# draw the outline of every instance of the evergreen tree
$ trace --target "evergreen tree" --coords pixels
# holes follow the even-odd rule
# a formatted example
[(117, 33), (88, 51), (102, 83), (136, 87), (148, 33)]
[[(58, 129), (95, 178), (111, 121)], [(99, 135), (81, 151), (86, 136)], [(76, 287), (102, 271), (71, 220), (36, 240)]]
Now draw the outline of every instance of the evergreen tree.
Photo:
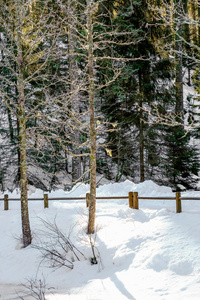
[(199, 162), (198, 158), (197, 151), (194, 146), (190, 145), (190, 135), (176, 127), (169, 127), (167, 131), (169, 132), (166, 136), (166, 144), (168, 147), (168, 157), (166, 161), (166, 172), (169, 179), (170, 184), (176, 191), (180, 190), (179, 184), (183, 185), (187, 189), (195, 188), (195, 185), (197, 181), (198, 172), (199, 168)]
[[(144, 0), (133, 5), (132, 9), (125, 13), (124, 6), (118, 13), (118, 23), (122, 26), (130, 25), (134, 28), (140, 30), (141, 35), (146, 37), (141, 39), (137, 46), (133, 45), (126, 48), (118, 46), (115, 50), (126, 55), (128, 57), (134, 57), (136, 61), (127, 62), (123, 73), (112, 86), (113, 87), (105, 90), (102, 96), (105, 100), (103, 104), (103, 109), (113, 121), (119, 123), (119, 131), (115, 132), (109, 133), (108, 140), (111, 144), (112, 155), (113, 159), (117, 164), (117, 172), (116, 181), (123, 175), (135, 177), (137, 181), (140, 175), (140, 181), (150, 178), (155, 175), (153, 170), (159, 166), (161, 158), (161, 145), (163, 142), (164, 129), (160, 126), (156, 125), (150, 125), (149, 113), (155, 105), (159, 111), (165, 110), (171, 96), (168, 88), (172, 77), (172, 66), (168, 59), (163, 59), (156, 49), (154, 42), (155, 34), (152, 29), (150, 31), (147, 25), (151, 16), (146, 13), (147, 5)], [(172, 105), (171, 101), (168, 106)]]

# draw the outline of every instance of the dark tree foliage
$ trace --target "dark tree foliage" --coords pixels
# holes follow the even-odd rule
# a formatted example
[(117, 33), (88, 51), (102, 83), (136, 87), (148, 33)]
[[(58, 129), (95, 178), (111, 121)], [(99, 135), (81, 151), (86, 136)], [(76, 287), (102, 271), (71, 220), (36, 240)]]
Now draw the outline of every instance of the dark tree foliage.
[(167, 130), (167, 134), (165, 140), (166, 145), (168, 146), (167, 158), (165, 166), (166, 174), (168, 178), (170, 183), (176, 191), (180, 190), (179, 184), (183, 185), (187, 189), (195, 188), (195, 184), (197, 183), (197, 179), (199, 167), (199, 162), (197, 153), (197, 149), (193, 146), (189, 145), (190, 135), (185, 133), (183, 129), (179, 127), (169, 127)]

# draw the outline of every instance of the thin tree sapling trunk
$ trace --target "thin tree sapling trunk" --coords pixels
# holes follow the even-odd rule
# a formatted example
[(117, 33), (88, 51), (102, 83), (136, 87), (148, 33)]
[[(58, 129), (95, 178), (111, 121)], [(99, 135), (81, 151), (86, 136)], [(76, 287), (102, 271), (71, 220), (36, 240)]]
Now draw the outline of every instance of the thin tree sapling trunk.
[(94, 67), (93, 44), (93, 29), (92, 25), (91, 4), (91, 0), (87, 0), (87, 26), (88, 34), (87, 38), (88, 44), (88, 60), (89, 92), (88, 90), (89, 96), (89, 103), (90, 125), (90, 170), (91, 168), (90, 175), (90, 194), (89, 211), (88, 230), (88, 234), (94, 233), (95, 227), (95, 222), (96, 200), (96, 147), (96, 139), (95, 116), (95, 108), (94, 104), (95, 86), (94, 79), (95, 81), (94, 74)]
[(22, 234), (23, 246), (26, 247), (31, 243), (31, 233), (29, 219), (28, 204), (27, 181), (27, 168), (26, 147), (27, 149), (26, 140), (26, 124), (25, 105), (24, 82), (24, 74), (22, 45), (22, 41), (21, 14), (22, 14), (21, 9), (22, 2), (18, 0), (17, 13), (17, 51), (18, 55), (17, 59), (18, 71), (18, 113), (19, 135), (19, 143), (20, 165), (20, 179), (21, 201), (21, 208), (22, 230)]

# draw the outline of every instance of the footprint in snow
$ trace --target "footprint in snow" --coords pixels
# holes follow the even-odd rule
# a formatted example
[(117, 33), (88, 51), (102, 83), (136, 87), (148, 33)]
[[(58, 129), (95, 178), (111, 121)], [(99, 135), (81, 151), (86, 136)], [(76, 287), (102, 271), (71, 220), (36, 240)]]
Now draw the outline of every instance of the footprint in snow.
[(170, 265), (169, 269), (178, 275), (184, 276), (186, 275), (190, 275), (193, 271), (193, 267), (191, 263), (192, 262), (186, 261), (179, 261), (181, 262), (174, 263)]

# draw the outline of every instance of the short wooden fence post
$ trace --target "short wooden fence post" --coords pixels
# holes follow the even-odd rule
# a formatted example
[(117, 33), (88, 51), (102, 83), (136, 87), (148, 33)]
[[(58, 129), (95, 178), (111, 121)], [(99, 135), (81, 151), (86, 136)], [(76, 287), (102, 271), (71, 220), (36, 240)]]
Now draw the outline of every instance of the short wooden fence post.
[(44, 208), (48, 208), (49, 207), (48, 198), (48, 194), (44, 194)]
[(90, 193), (86, 193), (86, 207), (89, 207), (90, 195)]
[(138, 195), (138, 192), (134, 192), (133, 195), (133, 208), (135, 209), (139, 209)]
[(181, 194), (182, 193), (178, 192), (176, 194), (176, 213), (181, 213), (182, 212), (181, 203)]
[(8, 196), (6, 193), (4, 196), (4, 210), (8, 210), (9, 209), (8, 200)]
[(133, 208), (133, 192), (129, 192), (129, 207), (132, 208)]

